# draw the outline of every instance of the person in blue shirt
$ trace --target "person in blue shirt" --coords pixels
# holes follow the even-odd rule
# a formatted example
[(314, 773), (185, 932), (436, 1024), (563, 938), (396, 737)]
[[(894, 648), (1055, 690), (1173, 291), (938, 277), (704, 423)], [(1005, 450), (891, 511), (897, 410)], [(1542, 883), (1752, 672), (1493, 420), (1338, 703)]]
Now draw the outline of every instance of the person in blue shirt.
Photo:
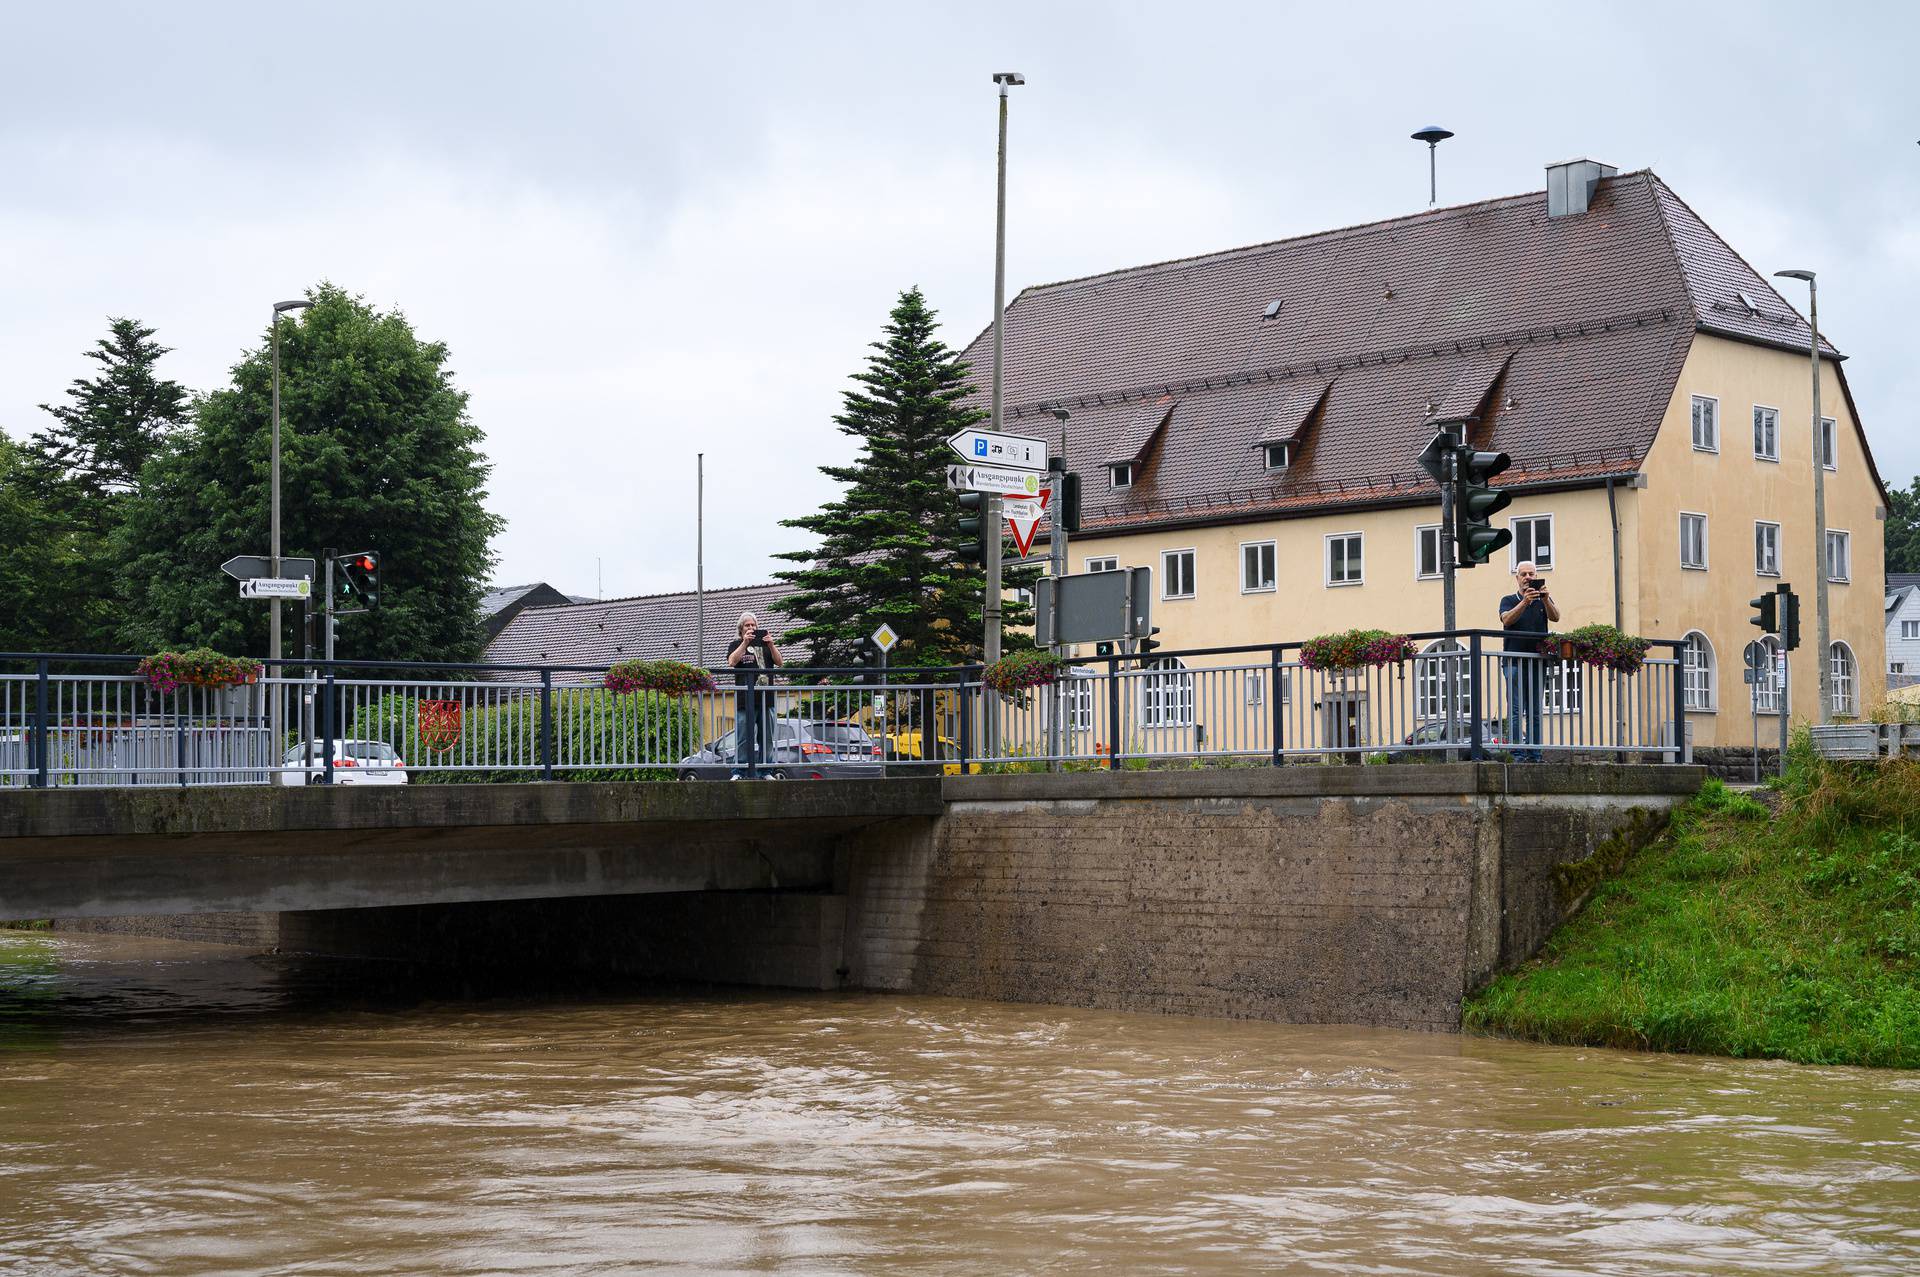
[(1507, 696), (1507, 739), (1517, 761), (1541, 761), (1543, 678), (1546, 660), (1541, 650), (1550, 623), (1559, 621), (1561, 614), (1532, 561), (1522, 561), (1514, 566), (1518, 592), (1503, 596), (1498, 605), (1501, 624), (1506, 633), (1504, 648), (1507, 653), (1524, 654), (1500, 658)]

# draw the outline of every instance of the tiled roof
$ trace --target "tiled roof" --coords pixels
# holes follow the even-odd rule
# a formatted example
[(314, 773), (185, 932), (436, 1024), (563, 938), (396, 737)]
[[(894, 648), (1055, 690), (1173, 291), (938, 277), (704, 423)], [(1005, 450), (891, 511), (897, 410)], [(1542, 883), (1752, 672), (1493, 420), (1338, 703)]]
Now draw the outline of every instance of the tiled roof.
[(1889, 595), (1897, 593), (1904, 589), (1915, 587), (1920, 587), (1920, 573), (1888, 573), (1886, 577), (1886, 591)]
[[(1438, 415), (1481, 415), (1472, 442), (1511, 453), (1516, 465), (1503, 482), (1592, 480), (1636, 471), (1656, 433), (1697, 327), (1788, 347), (1808, 330), (1781, 297), (1650, 171), (1601, 180), (1587, 213), (1548, 220), (1543, 191), (1024, 290), (1005, 313), (1005, 430), (1062, 441), (1052, 408), (1067, 406), (1067, 464), (1085, 475), (1084, 524), (1089, 532), (1176, 520), (1195, 510), (1299, 510), (1364, 501), (1438, 499), (1415, 463)], [(1286, 469), (1269, 472), (1255, 443), (1279, 439), (1292, 412), (1305, 424)], [(976, 389), (985, 391), (991, 365), (991, 329), (966, 352)], [(1098, 467), (1146, 453), (1130, 487), (1111, 489)], [(1722, 311), (1742, 291), (1760, 303), (1761, 317)], [(1272, 301), (1284, 303), (1272, 321), (1262, 319)]]
[[(695, 592), (680, 592), (523, 610), (487, 647), (484, 658), (488, 663), (602, 666), (625, 659), (670, 659), (696, 661), (694, 637), (698, 606)], [(721, 664), (743, 611), (752, 610), (777, 644), (794, 622), (773, 605), (792, 591), (789, 585), (775, 583), (705, 591), (706, 664)]]

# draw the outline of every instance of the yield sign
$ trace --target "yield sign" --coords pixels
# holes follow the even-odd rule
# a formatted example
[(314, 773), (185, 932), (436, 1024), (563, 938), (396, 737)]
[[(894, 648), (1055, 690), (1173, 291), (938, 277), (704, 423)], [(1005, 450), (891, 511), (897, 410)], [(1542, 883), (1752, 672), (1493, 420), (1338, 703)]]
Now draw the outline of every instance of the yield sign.
[(1042, 487), (1035, 498), (1019, 499), (1009, 495), (1002, 498), (1002, 511), (1014, 542), (1022, 558), (1027, 558), (1036, 535), (1040, 519), (1050, 501), (1052, 487)]

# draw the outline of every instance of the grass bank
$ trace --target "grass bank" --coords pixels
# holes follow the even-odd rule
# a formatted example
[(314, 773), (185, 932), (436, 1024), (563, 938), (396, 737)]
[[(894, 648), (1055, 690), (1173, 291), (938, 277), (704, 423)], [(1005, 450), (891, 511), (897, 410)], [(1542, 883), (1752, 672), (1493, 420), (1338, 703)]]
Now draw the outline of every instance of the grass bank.
[(1920, 1068), (1920, 762), (1852, 764), (1819, 762), (1801, 743), (1791, 752), (1788, 775), (1769, 806), (1711, 780), (1700, 796), (1678, 812), (1669, 830), (1596, 886), (1585, 908), (1555, 933), (1540, 958), (1499, 979), (1465, 1004), (1466, 1029), (1549, 1042), (1786, 1059), (1799, 1062)]

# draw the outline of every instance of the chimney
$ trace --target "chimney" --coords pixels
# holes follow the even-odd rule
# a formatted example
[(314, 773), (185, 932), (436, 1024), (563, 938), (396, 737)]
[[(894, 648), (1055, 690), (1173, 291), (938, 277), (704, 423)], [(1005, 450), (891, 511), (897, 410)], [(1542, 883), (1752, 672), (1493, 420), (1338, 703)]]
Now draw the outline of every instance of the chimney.
[(1617, 167), (1585, 159), (1578, 159), (1547, 167), (1548, 218), (1581, 214), (1587, 211), (1594, 189), (1601, 178), (1615, 176)]

